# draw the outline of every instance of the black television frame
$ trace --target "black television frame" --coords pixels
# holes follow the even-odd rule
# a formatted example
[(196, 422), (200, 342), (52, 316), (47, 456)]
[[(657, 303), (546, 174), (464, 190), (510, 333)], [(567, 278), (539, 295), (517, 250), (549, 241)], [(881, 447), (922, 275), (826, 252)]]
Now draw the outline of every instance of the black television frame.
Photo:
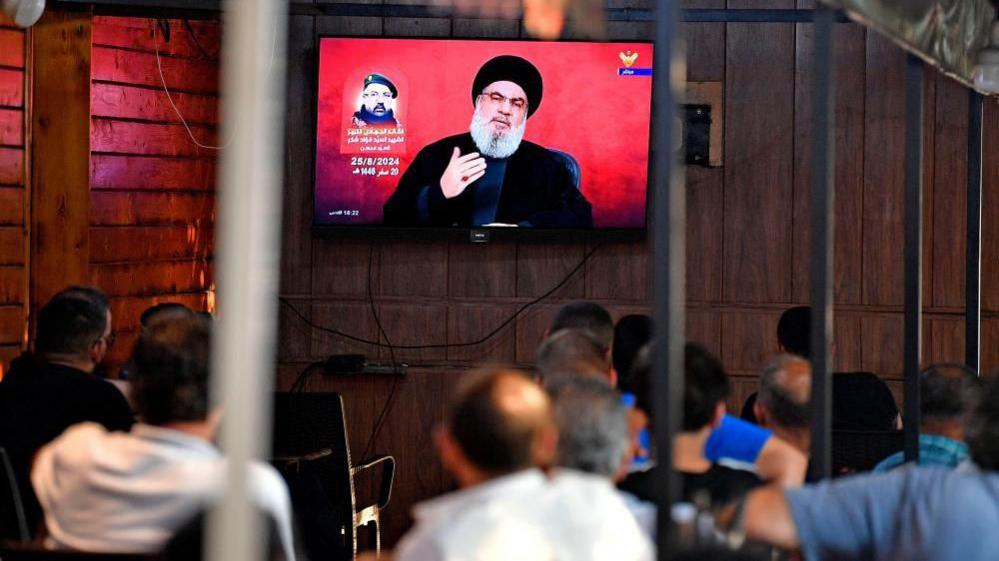
[[(646, 178), (645, 227), (632, 229), (620, 228), (588, 229), (568, 228), (521, 228), (499, 227), (481, 228), (467, 227), (407, 226), (324, 224), (315, 222), (316, 187), (318, 160), (318, 113), (320, 68), (319, 53), (321, 39), (403, 39), (439, 41), (471, 40), (503, 43), (518, 42), (573, 43), (639, 43), (652, 46), (655, 57), (655, 42), (651, 40), (613, 40), (607, 41), (569, 40), (546, 41), (518, 38), (446, 37), (420, 37), (393, 35), (375, 36), (319, 33), (318, 28), (314, 31), (312, 59), (313, 98), (311, 107), (314, 117), (310, 123), (312, 158), (311, 204), (310, 215), (312, 236), (318, 238), (391, 240), (448, 241), (482, 243), (494, 241), (552, 242), (582, 241), (587, 243), (640, 242), (646, 240), (651, 223), (654, 192), (651, 183), (654, 158), (653, 139), (650, 131)], [(653, 101), (650, 95), (649, 104), (653, 109)], [(656, 77), (653, 73), (653, 93)]]

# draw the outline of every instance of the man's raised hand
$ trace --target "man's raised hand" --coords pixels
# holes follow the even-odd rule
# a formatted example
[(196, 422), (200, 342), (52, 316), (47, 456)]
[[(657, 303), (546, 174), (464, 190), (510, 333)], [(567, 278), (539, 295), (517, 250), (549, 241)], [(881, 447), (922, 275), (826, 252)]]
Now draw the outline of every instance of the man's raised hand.
[(486, 161), (476, 151), (462, 156), (458, 147), (455, 147), (448, 165), (440, 180), (440, 186), (446, 199), (450, 199), (460, 195), (468, 185), (485, 175)]

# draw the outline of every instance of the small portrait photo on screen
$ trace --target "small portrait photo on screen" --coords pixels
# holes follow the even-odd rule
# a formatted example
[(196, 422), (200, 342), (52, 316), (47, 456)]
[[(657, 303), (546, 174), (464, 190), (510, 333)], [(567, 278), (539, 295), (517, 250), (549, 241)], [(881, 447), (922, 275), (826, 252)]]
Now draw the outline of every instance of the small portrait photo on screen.
[(320, 44), (315, 211), (315, 224), (445, 228), (506, 227), (550, 229), (640, 229), (645, 227), (651, 101), (652, 45), (647, 43), (561, 43), (449, 40), (322, 38)]

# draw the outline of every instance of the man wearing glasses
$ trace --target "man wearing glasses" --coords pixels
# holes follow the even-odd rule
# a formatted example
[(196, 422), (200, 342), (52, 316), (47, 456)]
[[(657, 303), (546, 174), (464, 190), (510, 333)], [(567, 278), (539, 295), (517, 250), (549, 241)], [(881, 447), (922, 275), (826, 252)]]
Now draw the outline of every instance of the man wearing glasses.
[(527, 120), (536, 112), (542, 100), (543, 84), (541, 74), (533, 64), (520, 56), (502, 55), (489, 60), (479, 70), (473, 82), (471, 93), (474, 110), (468, 132), (442, 139), (422, 148), (400, 179), (396, 190), (384, 206), (386, 225), (458, 227), (483, 226), (509, 226), (555, 228), (588, 228), (592, 226), (592, 207), (579, 190), (578, 168), (572, 157), (523, 140)]
[(401, 126), (394, 115), (395, 103), (398, 93), (396, 86), (386, 77), (380, 74), (374, 73), (366, 76), (361, 96), (361, 108), (352, 115), (352, 126), (361, 128), (366, 127), (393, 128)]

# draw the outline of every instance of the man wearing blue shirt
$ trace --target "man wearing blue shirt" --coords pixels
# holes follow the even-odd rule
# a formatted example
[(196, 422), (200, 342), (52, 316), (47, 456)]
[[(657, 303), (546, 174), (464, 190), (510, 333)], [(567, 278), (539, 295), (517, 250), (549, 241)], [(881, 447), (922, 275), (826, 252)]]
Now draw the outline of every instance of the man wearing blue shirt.
[(933, 467), (908, 467), (888, 473), (857, 476), (791, 490), (768, 488), (751, 493), (746, 502), (746, 532), (748, 537), (790, 549), (801, 549), (805, 561), (816, 561), (825, 559), (935, 561), (992, 561), (999, 549), (999, 481), (999, 385), (992, 382), (968, 424), (967, 441), (971, 457), (978, 468), (950, 470)]

